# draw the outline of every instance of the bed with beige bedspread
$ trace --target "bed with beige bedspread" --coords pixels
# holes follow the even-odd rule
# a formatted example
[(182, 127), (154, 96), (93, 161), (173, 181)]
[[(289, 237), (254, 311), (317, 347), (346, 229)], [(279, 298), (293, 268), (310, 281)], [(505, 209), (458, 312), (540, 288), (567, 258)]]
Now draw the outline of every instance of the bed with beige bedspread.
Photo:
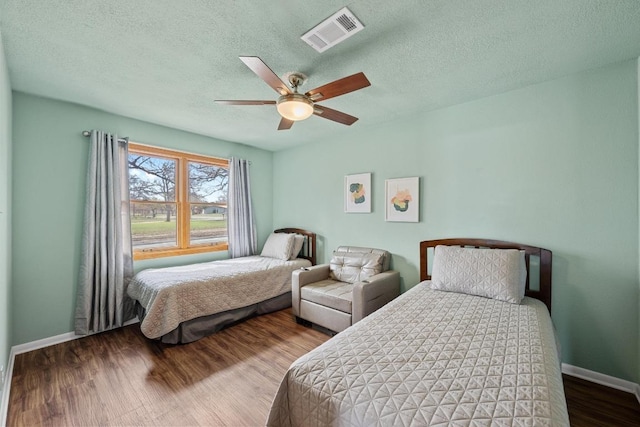
[(291, 280), (293, 271), (315, 264), (315, 233), (295, 228), (278, 229), (269, 236), (260, 255), (251, 256), (179, 266), (144, 270), (136, 274), (128, 286), (127, 293), (135, 302), (142, 332), (146, 337), (173, 344), (191, 342), (216, 332), (229, 325), (255, 315), (264, 314), (291, 306)]
[[(569, 424), (554, 330), (547, 304), (531, 297), (525, 297), (514, 304), (501, 298), (485, 297), (459, 291), (432, 289), (443, 285), (426, 279), (382, 308), (294, 362), (284, 377), (273, 402), (267, 425), (280, 426), (565, 426)], [(543, 254), (544, 270), (551, 257)], [(550, 279), (550, 267), (541, 273)], [(526, 267), (531, 263), (527, 252)]]
[(305, 267), (311, 266), (311, 262), (303, 259), (283, 260), (259, 256), (249, 256), (240, 258), (166, 268), (145, 270), (136, 275), (128, 288), (129, 295), (145, 308), (145, 316), (141, 323), (141, 330), (146, 337), (154, 339), (166, 334), (176, 328), (182, 322), (208, 315), (240, 308), (273, 298), (291, 291), (291, 275), (293, 271)]

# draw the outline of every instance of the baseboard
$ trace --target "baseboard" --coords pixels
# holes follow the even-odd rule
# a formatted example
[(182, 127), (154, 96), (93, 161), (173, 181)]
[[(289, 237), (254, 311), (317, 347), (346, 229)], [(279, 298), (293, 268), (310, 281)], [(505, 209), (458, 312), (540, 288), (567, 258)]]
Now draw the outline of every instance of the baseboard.
[[(31, 351), (50, 346), (73, 340), (85, 337), (87, 335), (77, 335), (73, 332), (66, 333), (51, 337), (38, 340), (23, 344), (17, 345), (12, 347), (12, 351), (14, 351), (15, 355)], [(139, 322), (138, 318), (134, 318), (124, 323), (123, 327)]]
[(77, 335), (73, 332), (70, 332), (34, 341), (18, 345), (12, 347), (12, 351), (14, 355), (17, 355), (50, 346), (84, 337), (80, 335)]
[[(63, 334), (26, 343), (14, 346), (11, 348), (5, 376), (4, 386), (2, 392), (0, 406), (0, 426), (6, 426), (11, 381), (15, 358), (16, 355), (69, 341), (85, 337), (87, 335), (77, 335), (73, 332), (69, 332)], [(123, 327), (139, 322), (138, 318), (134, 318), (124, 323)]]
[(640, 404), (640, 384), (635, 383), (604, 374), (567, 364), (563, 362), (562, 367), (562, 373), (612, 388), (634, 394)]

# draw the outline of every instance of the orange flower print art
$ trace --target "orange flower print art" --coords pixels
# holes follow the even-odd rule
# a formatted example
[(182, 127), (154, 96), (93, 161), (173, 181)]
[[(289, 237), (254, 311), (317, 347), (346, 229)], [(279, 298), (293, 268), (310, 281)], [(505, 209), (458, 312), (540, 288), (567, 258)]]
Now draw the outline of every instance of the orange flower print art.
[(387, 179), (385, 182), (385, 220), (395, 222), (420, 222), (419, 214), (420, 198), (419, 192), (420, 177), (409, 177), (407, 178), (401, 178)]
[(395, 196), (391, 200), (392, 205), (393, 203), (393, 208), (397, 211), (402, 212), (406, 212), (409, 207), (409, 203), (413, 200), (409, 190), (408, 189), (404, 189), (398, 191)]

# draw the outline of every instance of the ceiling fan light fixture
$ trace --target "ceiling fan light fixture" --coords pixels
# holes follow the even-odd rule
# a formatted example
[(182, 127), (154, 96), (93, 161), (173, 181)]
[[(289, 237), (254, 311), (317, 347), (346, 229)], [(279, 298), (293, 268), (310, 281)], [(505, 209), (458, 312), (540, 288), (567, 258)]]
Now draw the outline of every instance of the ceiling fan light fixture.
[(313, 102), (303, 95), (296, 93), (283, 95), (277, 100), (277, 112), (283, 117), (289, 120), (298, 121), (306, 119), (312, 115), (314, 111)]

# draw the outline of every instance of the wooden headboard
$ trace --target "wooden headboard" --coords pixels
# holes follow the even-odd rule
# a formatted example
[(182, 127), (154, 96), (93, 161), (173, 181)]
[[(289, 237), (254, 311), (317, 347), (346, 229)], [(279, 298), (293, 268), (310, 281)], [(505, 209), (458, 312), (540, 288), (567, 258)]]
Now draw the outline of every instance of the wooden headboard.
[[(432, 278), (428, 273), (428, 250), (438, 245), (500, 249), (516, 249), (525, 251), (525, 256), (527, 272), (526, 287), (525, 295), (540, 300), (545, 303), (551, 313), (551, 307), (552, 265), (552, 252), (546, 249), (517, 243), (496, 240), (476, 239), (453, 238), (449, 239), (429, 240), (420, 242), (420, 281), (429, 280)], [(530, 289), (530, 281), (531, 273), (530, 269), (531, 265), (530, 261), (532, 256), (539, 259), (539, 289)]]
[(313, 264), (311, 265), (316, 265), (316, 233), (311, 232), (303, 229), (295, 228), (283, 228), (273, 231), (276, 233), (293, 233), (302, 235), (306, 238), (303, 246), (301, 255), (299, 255), (299, 258), (307, 259)]

